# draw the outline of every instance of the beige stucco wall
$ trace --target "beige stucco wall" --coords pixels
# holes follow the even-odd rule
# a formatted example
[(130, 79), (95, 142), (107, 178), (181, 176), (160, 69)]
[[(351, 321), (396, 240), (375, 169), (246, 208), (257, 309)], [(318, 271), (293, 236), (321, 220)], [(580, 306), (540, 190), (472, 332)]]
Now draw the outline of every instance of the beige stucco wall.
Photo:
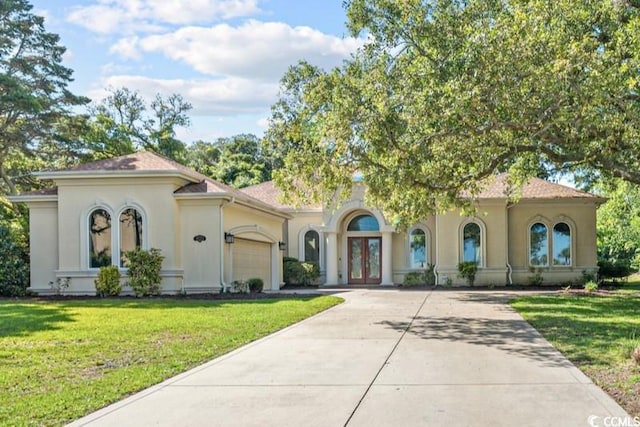
[[(180, 240), (180, 247), (182, 254), (182, 265), (184, 273), (184, 291), (188, 293), (206, 292), (219, 289), (221, 285), (221, 253), (224, 243), (224, 239), (221, 235), (221, 224), (220, 205), (223, 200), (200, 199), (178, 200), (181, 227)], [(194, 236), (202, 236), (206, 239), (202, 241), (194, 240)]]
[[(181, 237), (181, 230), (177, 205), (173, 197), (173, 191), (185, 182), (170, 178), (115, 178), (58, 180), (58, 235), (63, 236), (59, 240), (59, 268), (56, 273), (57, 277), (70, 278), (71, 282), (70, 292), (91, 293), (95, 291), (94, 280), (98, 269), (89, 269), (88, 248), (88, 215), (94, 208), (103, 207), (112, 214), (112, 229), (113, 243), (117, 241), (117, 223), (119, 213), (127, 207), (134, 207), (143, 213), (143, 248), (159, 248), (165, 258), (163, 265), (163, 289), (167, 291), (178, 291), (182, 284), (182, 265), (179, 244)], [(112, 250), (117, 250), (114, 243)]]
[[(303, 259), (303, 254), (300, 242), (303, 237), (302, 233), (311, 229), (320, 230), (323, 225), (323, 219), (322, 212), (295, 212), (293, 217), (287, 221), (288, 233), (288, 245), (286, 255), (292, 257), (299, 259)], [(324, 244), (321, 247), (321, 253), (324, 248)], [(323, 240), (322, 233), (320, 233), (321, 237), (319, 237)]]
[(427, 235), (427, 247), (426, 262), (429, 264), (435, 264), (436, 239), (435, 230), (435, 216), (432, 215), (421, 221), (413, 227), (409, 228), (405, 231), (393, 233), (393, 261), (393, 277), (394, 283), (399, 284), (403, 283), (405, 275), (409, 272), (418, 270), (410, 268), (410, 262), (409, 233), (414, 227), (418, 227), (426, 231)]
[(528, 202), (524, 201), (514, 206), (509, 209), (509, 261), (513, 268), (513, 282), (517, 284), (527, 284), (533, 273), (528, 261), (529, 247), (528, 233), (530, 225), (539, 221), (545, 223), (551, 229), (556, 222), (567, 222), (571, 228), (572, 250), (572, 265), (568, 267), (562, 266), (550, 266), (539, 270), (547, 283), (561, 283), (575, 280), (581, 277), (582, 271), (593, 272), (597, 271), (596, 211), (594, 203), (578, 201), (571, 203), (564, 201)]
[(457, 210), (437, 216), (437, 238), (440, 243), (437, 249), (437, 270), (440, 284), (444, 283), (447, 277), (451, 279), (454, 285), (466, 285), (465, 279), (458, 277), (458, 265), (462, 260), (462, 229), (467, 222), (477, 222), (480, 226), (482, 235), (481, 240), (481, 264), (475, 280), (475, 285), (505, 285), (507, 281), (506, 252), (506, 207), (504, 202), (498, 201), (478, 205), (473, 216), (464, 216)]
[(48, 202), (29, 202), (30, 246), (31, 259), (30, 284), (30, 289), (35, 292), (48, 293), (52, 291), (52, 285), (56, 280), (56, 276), (55, 272), (58, 268), (58, 225), (57, 202), (50, 201)]

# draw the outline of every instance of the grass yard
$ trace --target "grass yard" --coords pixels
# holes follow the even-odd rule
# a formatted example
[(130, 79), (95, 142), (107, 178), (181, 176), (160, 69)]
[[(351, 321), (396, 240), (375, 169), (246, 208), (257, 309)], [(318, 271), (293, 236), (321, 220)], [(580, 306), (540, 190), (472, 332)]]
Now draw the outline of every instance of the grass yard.
[(511, 305), (548, 340), (597, 384), (606, 391), (633, 416), (640, 416), (640, 367), (633, 362), (631, 355), (634, 349), (640, 345), (640, 282), (626, 284), (619, 290), (605, 296), (599, 295), (592, 296), (568, 294), (520, 297), (512, 301)]
[(159, 299), (153, 300), (129, 300), (123, 299), (56, 301), (0, 300), (0, 425), (59, 425), (73, 420), (133, 393), (337, 304), (343, 300), (330, 296), (300, 298), (223, 301)]

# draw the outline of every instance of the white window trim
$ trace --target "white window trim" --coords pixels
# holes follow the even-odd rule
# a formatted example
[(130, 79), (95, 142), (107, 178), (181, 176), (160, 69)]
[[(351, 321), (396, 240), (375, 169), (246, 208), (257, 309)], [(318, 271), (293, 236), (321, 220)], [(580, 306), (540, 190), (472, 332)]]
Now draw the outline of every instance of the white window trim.
[(465, 219), (460, 225), (458, 232), (459, 232), (458, 241), (458, 257), (460, 264), (464, 259), (464, 230), (465, 226), (471, 223), (477, 224), (480, 228), (480, 261), (478, 264), (478, 268), (486, 268), (486, 226), (484, 222), (480, 219), (476, 217)]
[(425, 234), (425, 262), (426, 264), (423, 269), (427, 269), (428, 265), (432, 264), (431, 251), (431, 234), (429, 228), (423, 225), (418, 224), (414, 226), (407, 230), (405, 247), (406, 251), (406, 264), (408, 269), (415, 270), (420, 270), (422, 269), (412, 267), (412, 262), (411, 256), (412, 252), (411, 243), (411, 237), (412, 233), (416, 230), (422, 230)]

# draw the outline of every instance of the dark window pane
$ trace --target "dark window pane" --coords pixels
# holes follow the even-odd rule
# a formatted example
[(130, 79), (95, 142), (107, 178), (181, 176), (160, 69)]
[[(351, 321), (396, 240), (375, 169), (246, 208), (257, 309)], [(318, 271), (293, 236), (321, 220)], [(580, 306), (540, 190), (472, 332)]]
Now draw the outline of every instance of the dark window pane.
[(314, 262), (319, 264), (320, 256), (320, 240), (318, 232), (312, 230), (305, 233), (304, 242), (304, 260), (307, 262)]
[(124, 266), (124, 256), (126, 252), (142, 247), (142, 217), (136, 209), (130, 208), (122, 212), (119, 219), (120, 227), (120, 266)]
[(541, 223), (534, 223), (530, 229), (530, 264), (534, 266), (544, 266), (548, 265), (548, 245), (547, 226)]
[(90, 259), (89, 264), (90, 268), (98, 268), (112, 264), (111, 239), (111, 218), (109, 213), (103, 209), (96, 209), (89, 215), (89, 251)]

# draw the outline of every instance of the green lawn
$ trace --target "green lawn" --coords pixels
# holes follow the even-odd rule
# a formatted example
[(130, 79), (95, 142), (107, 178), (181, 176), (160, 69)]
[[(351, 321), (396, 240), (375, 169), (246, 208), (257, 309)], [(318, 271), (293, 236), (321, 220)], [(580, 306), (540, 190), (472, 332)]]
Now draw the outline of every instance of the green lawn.
[(591, 296), (566, 294), (521, 297), (512, 301), (511, 305), (548, 340), (595, 382), (612, 396), (633, 416), (640, 416), (640, 367), (634, 364), (631, 354), (636, 347), (640, 345), (640, 306), (639, 283), (631, 283), (607, 296), (595, 295)]
[(0, 425), (58, 425), (68, 422), (142, 389), (341, 302), (340, 298), (324, 296), (318, 297), (233, 301), (179, 300), (168, 299), (142, 300), (113, 299), (107, 300), (46, 301), (0, 301)]

